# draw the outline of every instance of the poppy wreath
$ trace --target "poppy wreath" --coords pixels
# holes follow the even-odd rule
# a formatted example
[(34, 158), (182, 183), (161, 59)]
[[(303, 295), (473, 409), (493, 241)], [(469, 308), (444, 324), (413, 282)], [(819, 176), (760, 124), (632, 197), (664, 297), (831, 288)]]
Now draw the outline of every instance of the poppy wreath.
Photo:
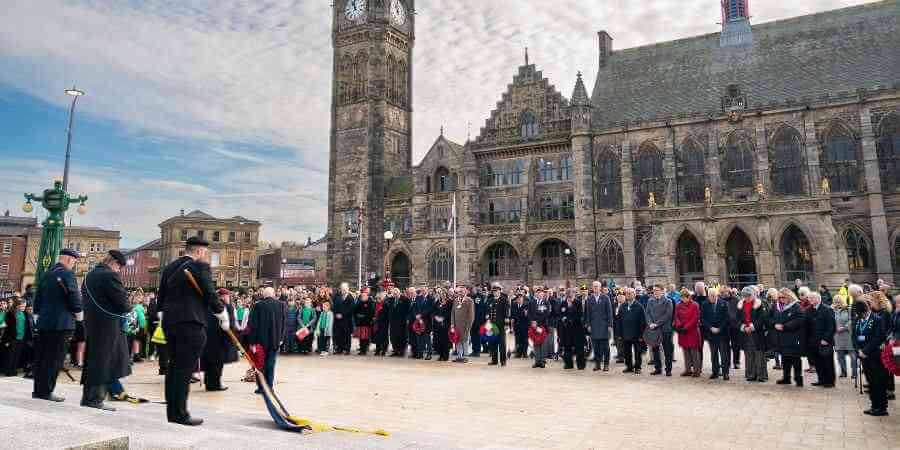
[(881, 355), (881, 360), (885, 368), (894, 376), (900, 376), (900, 357), (894, 356), (894, 348), (900, 348), (900, 340), (888, 340)]
[(459, 343), (460, 339), (460, 334), (458, 330), (457, 330), (455, 326), (451, 326), (449, 330), (448, 331), (448, 337), (451, 343), (455, 344)]
[(543, 344), (547, 338), (547, 334), (546, 330), (542, 327), (530, 327), (528, 331), (528, 335), (529, 339), (533, 341), (534, 345), (539, 346)]
[(479, 333), (484, 341), (490, 344), (496, 343), (498, 341), (500, 332), (497, 326), (490, 322), (488, 322), (480, 327)]
[(250, 353), (253, 360), (255, 366), (257, 370), (262, 370), (265, 364), (265, 359), (266, 355), (261, 345), (255, 344), (251, 346)]
[(417, 335), (421, 335), (424, 333), (425, 329), (425, 325), (424, 321), (420, 318), (418, 319), (417, 319), (413, 322), (412, 327), (413, 332)]

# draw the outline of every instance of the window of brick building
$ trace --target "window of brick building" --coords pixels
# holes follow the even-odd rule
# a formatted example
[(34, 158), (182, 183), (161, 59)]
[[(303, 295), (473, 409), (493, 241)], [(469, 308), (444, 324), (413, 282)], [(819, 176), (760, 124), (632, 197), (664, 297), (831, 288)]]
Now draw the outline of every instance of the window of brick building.
[(236, 240), (236, 232), (232, 231), (230, 231), (228, 237), (228, 242), (231, 243), (235, 242)]
[(827, 178), (832, 192), (857, 192), (861, 185), (860, 179), (861, 155), (857, 141), (849, 131), (842, 126), (836, 126), (827, 132), (823, 142), (823, 147), (820, 158), (820, 162), (822, 170), (822, 176)]
[(602, 151), (599, 156), (595, 164), (594, 171), (595, 169), (594, 179), (596, 192), (595, 192), (597, 207), (603, 209), (620, 209), (622, 197), (621, 190), (621, 177), (620, 160), (615, 154), (609, 151)]
[(770, 154), (771, 178), (774, 192), (778, 195), (798, 195), (804, 193), (804, 185), (805, 165), (801, 144), (802, 140), (798, 131), (789, 127), (782, 127), (776, 134), (774, 138), (774, 144)]
[(182, 241), (186, 241), (188, 238), (188, 231), (187, 229), (184, 229), (180, 230), (180, 240)]
[(213, 242), (220, 242), (221, 232), (219, 231), (214, 231), (212, 237)]
[(2, 246), (2, 254), (5, 255), (11, 255), (12, 251), (12, 241), (3, 241)]
[(0, 264), (0, 276), (7, 276), (9, 273), (9, 264), (7, 263), (3, 263), (5, 264)]
[(633, 173), (633, 181), (635, 197), (635, 205), (640, 206), (648, 206), (649, 202), (649, 194), (653, 192), (656, 204), (663, 205), (665, 200), (666, 183), (663, 170), (663, 157), (661, 152), (652, 144), (644, 144), (639, 150), (632, 169)]
[(681, 151), (676, 154), (678, 194), (678, 199), (681, 204), (685, 204), (700, 203), (704, 201), (706, 184), (705, 169), (705, 161), (703, 149), (692, 139), (688, 139), (683, 145)]
[(753, 186), (754, 176), (754, 155), (752, 145), (747, 137), (741, 134), (733, 133), (727, 140), (724, 152), (724, 164), (722, 164), (722, 178), (725, 189), (744, 188), (748, 188)]
[(896, 114), (892, 114), (883, 118), (880, 124), (876, 146), (881, 177), (882, 189), (886, 192), (895, 192), (900, 185), (900, 117)]

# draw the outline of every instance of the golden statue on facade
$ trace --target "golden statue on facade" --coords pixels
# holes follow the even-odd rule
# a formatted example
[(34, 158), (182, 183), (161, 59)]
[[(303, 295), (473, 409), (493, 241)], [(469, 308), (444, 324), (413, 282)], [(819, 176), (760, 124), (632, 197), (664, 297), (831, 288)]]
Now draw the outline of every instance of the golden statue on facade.
[(710, 186), (706, 186), (704, 192), (704, 199), (705, 203), (708, 207), (712, 205), (712, 192)]
[(656, 208), (657, 204), (655, 198), (655, 194), (652, 192), (650, 192), (648, 198), (648, 207), (651, 208)]
[(830, 187), (830, 183), (827, 177), (823, 177), (821, 183), (821, 194), (824, 195), (829, 195), (831, 192)]
[(758, 183), (756, 186), (756, 191), (760, 198), (765, 198), (766, 194), (765, 189), (763, 183)]

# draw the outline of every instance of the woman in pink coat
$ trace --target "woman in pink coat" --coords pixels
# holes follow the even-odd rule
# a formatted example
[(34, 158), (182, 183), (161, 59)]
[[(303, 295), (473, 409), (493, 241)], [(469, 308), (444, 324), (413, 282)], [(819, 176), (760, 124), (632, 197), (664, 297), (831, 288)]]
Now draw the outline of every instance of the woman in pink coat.
[(694, 294), (691, 292), (684, 292), (680, 303), (675, 307), (674, 318), (674, 327), (678, 334), (678, 344), (683, 349), (685, 364), (685, 370), (680, 376), (688, 376), (699, 377), (702, 370), (700, 355), (702, 341), (699, 328), (700, 314), (699, 305), (693, 300)]

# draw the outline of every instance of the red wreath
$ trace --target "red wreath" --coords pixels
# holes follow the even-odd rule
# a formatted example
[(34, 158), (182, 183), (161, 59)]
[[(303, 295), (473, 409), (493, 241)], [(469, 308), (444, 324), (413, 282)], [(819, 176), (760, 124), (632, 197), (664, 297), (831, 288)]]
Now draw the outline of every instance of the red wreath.
[(900, 340), (888, 340), (881, 355), (881, 360), (885, 368), (894, 376), (900, 376), (900, 366), (895, 359), (893, 352), (893, 347), (900, 347)]
[(530, 327), (528, 331), (528, 337), (536, 346), (540, 346), (546, 341), (548, 332), (542, 327)]
[(420, 318), (414, 321), (411, 327), (413, 331), (416, 335), (422, 335), (425, 331), (425, 325), (424, 321)]
[(254, 364), (258, 370), (262, 370), (265, 364), (265, 359), (266, 355), (264, 350), (260, 344), (253, 344), (250, 349), (250, 354), (253, 360)]
[(455, 326), (451, 326), (448, 332), (448, 336), (451, 343), (455, 344), (459, 343), (460, 339), (460, 334), (458, 330), (457, 330)]

